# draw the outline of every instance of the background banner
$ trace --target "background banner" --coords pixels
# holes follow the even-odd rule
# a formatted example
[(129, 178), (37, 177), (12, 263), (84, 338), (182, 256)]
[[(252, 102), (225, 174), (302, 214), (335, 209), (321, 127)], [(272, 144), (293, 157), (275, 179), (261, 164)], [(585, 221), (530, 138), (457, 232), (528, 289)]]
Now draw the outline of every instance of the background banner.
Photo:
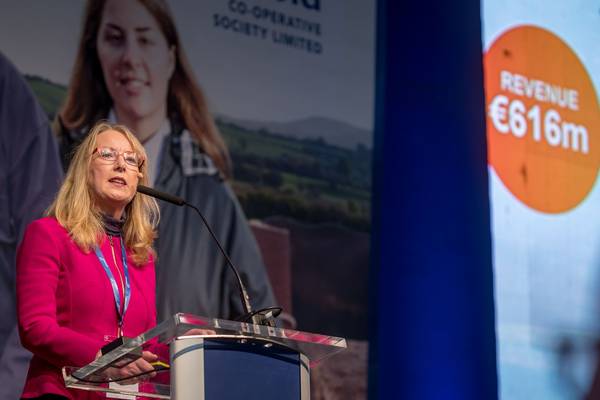
[[(334, 3), (321, 0), (199, 0), (169, 2), (179, 34), (197, 81), (207, 97), (209, 108), (226, 143), (233, 161), (233, 178), (230, 182), (257, 238), (277, 300), (286, 310), (288, 324), (299, 329), (347, 337), (350, 341), (347, 353), (326, 362), (314, 371), (313, 398), (366, 398), (367, 320), (367, 281), (369, 254), (375, 34), (375, 3), (356, 0)], [(3, 4), (0, 19), (0, 50), (24, 74), (47, 114), (53, 120), (64, 101), (72, 73), (80, 35), (84, 3), (61, 0), (51, 3), (25, 1)]]

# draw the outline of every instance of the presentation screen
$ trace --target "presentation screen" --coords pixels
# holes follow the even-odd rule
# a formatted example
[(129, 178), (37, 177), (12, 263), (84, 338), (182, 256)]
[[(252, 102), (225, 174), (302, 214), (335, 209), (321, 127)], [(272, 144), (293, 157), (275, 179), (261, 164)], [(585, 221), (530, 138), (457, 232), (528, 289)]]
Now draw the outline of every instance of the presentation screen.
[(498, 368), (501, 399), (552, 399), (597, 398), (600, 380), (598, 352), (600, 325), (600, 193), (597, 177), (600, 154), (600, 117), (597, 92), (600, 85), (600, 15), (598, 3), (590, 0), (545, 2), (514, 0), (484, 0), (482, 6), (486, 111), (497, 325)]

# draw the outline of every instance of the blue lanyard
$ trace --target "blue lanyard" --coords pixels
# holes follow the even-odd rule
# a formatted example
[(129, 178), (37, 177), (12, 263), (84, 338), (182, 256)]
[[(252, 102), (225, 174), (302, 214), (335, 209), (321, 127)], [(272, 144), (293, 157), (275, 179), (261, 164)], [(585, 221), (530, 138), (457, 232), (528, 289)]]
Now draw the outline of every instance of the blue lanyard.
[[(127, 310), (131, 296), (131, 292), (128, 269), (126, 258), (126, 252), (122, 236), (120, 239), (122, 254), (122, 261), (125, 277), (124, 298), (124, 307), (121, 309), (121, 300), (117, 283), (98, 245), (94, 249), (97, 257), (110, 281), (112, 287), (119, 320), (119, 332), (122, 333), (122, 328), (124, 320), (124, 316)], [(112, 240), (110, 236), (108, 240)], [(118, 269), (118, 265), (114, 267)]]

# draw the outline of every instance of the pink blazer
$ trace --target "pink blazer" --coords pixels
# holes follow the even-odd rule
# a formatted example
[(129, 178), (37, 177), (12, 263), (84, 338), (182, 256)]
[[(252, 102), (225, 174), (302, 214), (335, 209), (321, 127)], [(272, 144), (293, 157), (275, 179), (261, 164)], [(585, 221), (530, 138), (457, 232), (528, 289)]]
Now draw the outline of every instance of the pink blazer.
[[(67, 231), (52, 216), (34, 221), (28, 226), (17, 254), (17, 299), (19, 330), (22, 344), (33, 353), (23, 394), (24, 398), (36, 397), (46, 393), (58, 394), (71, 399), (96, 398), (96, 395), (79, 390), (67, 390), (60, 371), (63, 366), (82, 366), (94, 360), (96, 354), (102, 346), (117, 337), (118, 317), (112, 288), (108, 277), (93, 250), (85, 254), (71, 239)], [(129, 251), (127, 252), (131, 289), (131, 300), (124, 318), (123, 335), (133, 337), (154, 326), (156, 322), (155, 293), (155, 273), (153, 260), (140, 266), (134, 264)], [(100, 247), (113, 274), (118, 283), (121, 299), (123, 295), (108, 239), (106, 235)], [(122, 272), (120, 240), (113, 237), (117, 262)]]

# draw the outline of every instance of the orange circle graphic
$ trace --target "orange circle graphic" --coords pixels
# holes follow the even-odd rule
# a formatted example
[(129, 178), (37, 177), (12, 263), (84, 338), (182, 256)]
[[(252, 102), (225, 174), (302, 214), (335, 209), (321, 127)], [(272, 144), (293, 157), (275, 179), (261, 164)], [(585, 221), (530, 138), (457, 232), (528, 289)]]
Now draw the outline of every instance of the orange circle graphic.
[(489, 162), (510, 192), (525, 204), (536, 210), (547, 213), (561, 213), (572, 209), (582, 202), (591, 190), (596, 180), (600, 158), (600, 116), (597, 97), (591, 80), (585, 68), (575, 53), (559, 37), (544, 29), (532, 26), (518, 26), (505, 32), (492, 43), (484, 58), (485, 69), (486, 115)]

